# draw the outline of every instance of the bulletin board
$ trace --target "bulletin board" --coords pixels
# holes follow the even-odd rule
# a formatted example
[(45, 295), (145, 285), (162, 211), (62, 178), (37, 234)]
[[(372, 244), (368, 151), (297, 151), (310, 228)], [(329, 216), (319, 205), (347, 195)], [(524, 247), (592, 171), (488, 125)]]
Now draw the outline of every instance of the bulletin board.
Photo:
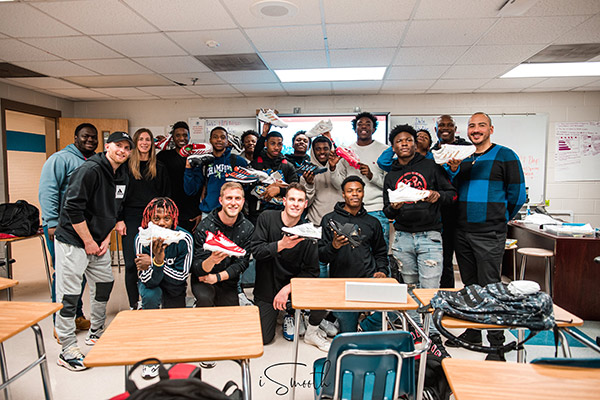
[[(544, 114), (510, 115), (505, 114), (501, 115), (490, 114), (494, 128), (494, 132), (491, 137), (493, 143), (499, 144), (508, 147), (516, 152), (522, 164), (529, 195), (530, 202), (535, 203), (543, 202), (545, 198), (546, 160), (547, 148), (548, 116)], [(435, 143), (437, 139), (435, 130), (437, 115), (423, 115), (419, 116), (399, 115), (391, 115), (391, 130), (395, 126), (401, 124), (409, 124), (417, 129), (425, 128), (429, 130)], [(467, 131), (467, 126), (470, 115), (452, 115), (457, 126), (456, 135), (468, 140)]]

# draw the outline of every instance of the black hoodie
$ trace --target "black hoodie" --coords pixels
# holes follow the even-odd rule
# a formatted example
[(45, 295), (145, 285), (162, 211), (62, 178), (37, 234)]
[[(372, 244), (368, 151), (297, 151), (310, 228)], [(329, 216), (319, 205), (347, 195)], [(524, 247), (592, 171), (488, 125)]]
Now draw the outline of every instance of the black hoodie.
[(115, 173), (105, 153), (98, 153), (91, 157), (73, 172), (70, 178), (60, 215), (59, 222), (56, 232), (56, 238), (61, 242), (83, 248), (85, 247), (83, 241), (72, 226), (85, 221), (93, 239), (99, 246), (114, 228), (117, 221), (120, 216), (128, 182), (128, 174), (127, 167), (123, 163)]
[[(400, 165), (396, 159), (393, 163), (391, 171), (385, 176), (383, 193), (384, 197), (384, 214), (391, 219), (395, 219), (394, 226), (397, 231), (410, 232), (440, 231), (442, 227), (440, 205), (450, 204), (456, 201), (457, 194), (455, 189), (449, 181), (443, 168), (430, 159), (427, 158), (416, 152), (414, 158), (405, 165)], [(439, 192), (440, 196), (439, 200), (433, 204), (424, 201), (405, 203), (398, 209), (392, 209), (387, 189), (395, 190), (399, 181), (418, 189), (427, 190), (433, 190)]]
[[(387, 253), (387, 247), (383, 235), (382, 227), (378, 219), (368, 214), (363, 206), (357, 214), (353, 215), (344, 209), (345, 203), (340, 201), (334, 206), (334, 211), (325, 215), (321, 221), (322, 233), (322, 238), (319, 242), (319, 260), (324, 263), (329, 263), (331, 278), (362, 278), (373, 277), (375, 272), (383, 272), (387, 277), (389, 273), (389, 267)], [(328, 223), (330, 218), (342, 224), (348, 223), (357, 225), (361, 231), (361, 245), (355, 248), (348, 244), (336, 250), (332, 245), (333, 233)]]

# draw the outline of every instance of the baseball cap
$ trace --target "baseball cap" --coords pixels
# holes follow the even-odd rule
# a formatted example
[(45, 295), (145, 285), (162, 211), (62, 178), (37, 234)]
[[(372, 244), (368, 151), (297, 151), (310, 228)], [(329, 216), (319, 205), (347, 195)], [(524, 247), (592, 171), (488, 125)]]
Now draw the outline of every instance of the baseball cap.
[(125, 132), (120, 131), (116, 131), (111, 134), (108, 138), (106, 143), (119, 142), (124, 140), (128, 141), (131, 147), (133, 148), (133, 142), (130, 136)]

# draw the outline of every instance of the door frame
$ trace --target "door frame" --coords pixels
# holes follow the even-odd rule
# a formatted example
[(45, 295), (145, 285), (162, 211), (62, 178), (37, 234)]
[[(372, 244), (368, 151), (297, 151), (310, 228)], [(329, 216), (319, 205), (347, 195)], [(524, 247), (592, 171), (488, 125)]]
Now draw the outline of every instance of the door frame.
[(53, 140), (55, 144), (57, 140), (58, 119), (63, 115), (61, 111), (19, 102), (2, 98), (0, 98), (0, 113), (2, 149), (2, 172), (4, 179), (4, 190), (2, 202), (4, 203), (8, 201), (8, 196), (9, 192), (8, 181), (7, 150), (6, 131), (6, 110), (19, 112), (36, 115), (49, 118), (53, 118), (55, 121), (55, 130), (53, 139), (46, 136), (46, 144), (49, 140)]

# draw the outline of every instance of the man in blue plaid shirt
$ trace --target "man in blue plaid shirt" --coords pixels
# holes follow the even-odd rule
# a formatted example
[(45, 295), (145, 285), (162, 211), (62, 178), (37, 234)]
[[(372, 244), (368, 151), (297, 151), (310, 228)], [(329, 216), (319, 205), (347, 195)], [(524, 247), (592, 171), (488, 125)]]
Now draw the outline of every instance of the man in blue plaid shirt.
[[(460, 162), (450, 162), (451, 168), (455, 174), (453, 182), (458, 191), (458, 221), (455, 239), (455, 250), (461, 276), (464, 285), (478, 284), (482, 286), (501, 281), (501, 263), (504, 252), (507, 228), (507, 222), (515, 216), (525, 202), (525, 180), (521, 164), (515, 152), (508, 148), (491, 142), (491, 136), (494, 130), (491, 119), (488, 114), (477, 112), (470, 117), (468, 125), (468, 137), (476, 147), (476, 153)], [(461, 336), (467, 341), (478, 344), (482, 341), (481, 330), (468, 330)], [(500, 330), (488, 331), (488, 339), (493, 346), (504, 343), (504, 333)], [(501, 359), (497, 354), (491, 354), (487, 359)], [(456, 347), (455, 343), (447, 342), (447, 346)]]

